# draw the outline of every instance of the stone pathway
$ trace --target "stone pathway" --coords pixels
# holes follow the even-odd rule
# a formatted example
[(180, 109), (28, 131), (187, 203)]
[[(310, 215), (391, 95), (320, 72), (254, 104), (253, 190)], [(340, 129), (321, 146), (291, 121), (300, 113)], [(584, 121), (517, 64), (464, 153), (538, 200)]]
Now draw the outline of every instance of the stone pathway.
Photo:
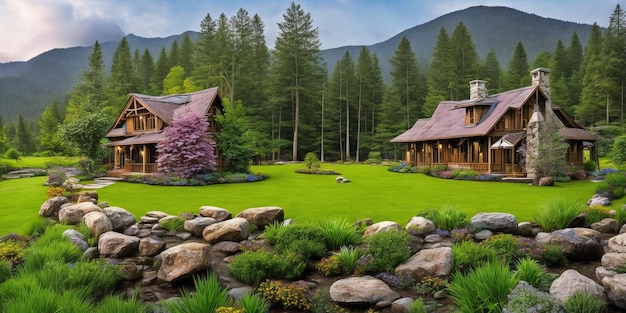
[(83, 188), (86, 189), (97, 189), (105, 187), (113, 184), (117, 181), (123, 180), (121, 179), (123, 178), (111, 177), (103, 177), (99, 178), (96, 178), (93, 183), (85, 185)]

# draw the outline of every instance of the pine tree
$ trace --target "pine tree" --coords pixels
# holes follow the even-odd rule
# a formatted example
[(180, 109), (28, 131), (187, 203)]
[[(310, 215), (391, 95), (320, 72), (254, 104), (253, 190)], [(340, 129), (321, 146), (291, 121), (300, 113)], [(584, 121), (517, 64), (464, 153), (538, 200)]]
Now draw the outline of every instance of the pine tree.
[(580, 97), (582, 90), (582, 71), (583, 49), (579, 38), (576, 32), (573, 32), (569, 45), (567, 48), (567, 67), (565, 76), (569, 77), (568, 84), (568, 101), (571, 105), (568, 111), (569, 114), (574, 115), (574, 106), (580, 104)]
[(530, 82), (529, 73), (530, 69), (527, 60), (527, 55), (524, 48), (523, 44), (519, 41), (516, 46), (512, 57), (509, 62), (504, 78), (502, 90), (509, 90), (516, 89), (521, 87), (528, 86)]
[(215, 77), (214, 70), (212, 63), (211, 55), (214, 44), (214, 41), (216, 24), (208, 13), (201, 23), (199, 37), (194, 46), (192, 62), (193, 67), (191, 70), (191, 78), (203, 88), (207, 88), (218, 85), (212, 80)]
[(391, 71), (392, 87), (394, 91), (395, 100), (403, 105), (403, 120), (402, 125), (408, 130), (416, 119), (423, 116), (422, 107), (423, 103), (422, 82), (420, 78), (419, 70), (416, 57), (407, 38), (403, 36), (393, 56), (390, 61), (392, 67)]
[(439, 32), (436, 44), (433, 51), (433, 58), (428, 75), (427, 84), (428, 92), (425, 101), (423, 112), (424, 116), (431, 116), (438, 104), (444, 100), (452, 99), (453, 93), (452, 86), (455, 75), (454, 70), (454, 65), (451, 61), (452, 55), (450, 43), (450, 39), (445, 29), (442, 27)]
[(189, 178), (196, 174), (209, 172), (215, 168), (216, 160), (213, 146), (214, 142), (205, 133), (208, 128), (208, 123), (205, 116), (191, 111), (175, 114), (171, 125), (165, 128), (164, 133), (164, 140), (157, 144), (158, 158), (157, 160), (159, 172), (172, 173)]
[(139, 79), (138, 82), (137, 90), (139, 93), (150, 94), (158, 94), (153, 91), (151, 84), (156, 71), (153, 57), (148, 49), (145, 49), (141, 57), (137, 75)]
[(21, 152), (25, 155), (29, 155), (37, 150), (35, 148), (35, 143), (33, 140), (33, 135), (31, 130), (27, 123), (21, 114), (18, 114), (17, 123), (15, 130), (16, 135), (14, 139), (14, 143), (13, 145), (17, 150)]
[(224, 99), (224, 115), (220, 115), (216, 116), (216, 120), (220, 126), (220, 131), (217, 135), (217, 144), (221, 151), (224, 158), (228, 160), (228, 166), (231, 171), (238, 173), (249, 173), (250, 162), (255, 153), (255, 140), (253, 131), (241, 101), (237, 101), (231, 104), (230, 100)]
[(456, 75), (456, 81), (454, 81), (454, 89), (453, 98), (448, 100), (461, 100), (469, 98), (469, 90), (468, 86), (470, 81), (478, 79), (479, 65), (478, 55), (471, 37), (468, 30), (461, 21), (456, 27), (451, 37), (450, 43), (452, 54), (451, 52), (452, 61), (454, 65), (454, 71)]
[(491, 49), (481, 64), (480, 69), (480, 78), (488, 82), (488, 87), (489, 93), (494, 94), (500, 93), (501, 89), (500, 90), (502, 71), (501, 66), (494, 49)]
[(58, 135), (58, 131), (63, 122), (63, 114), (60, 109), (57, 101), (54, 101), (51, 105), (47, 106), (41, 115), (38, 123), (40, 131), (40, 144), (42, 149), (54, 153), (58, 153), (63, 151), (64, 147)]
[(169, 63), (166, 50), (163, 47), (160, 52), (156, 63), (155, 72), (151, 81), (151, 90), (153, 90), (153, 94), (158, 94), (162, 92), (163, 88), (163, 81), (166, 77), (170, 70)]
[(0, 115), (0, 154), (6, 152), (6, 151), (8, 148), (8, 141), (6, 132), (2, 117)]
[(184, 68), (185, 74), (185, 78), (189, 78), (191, 74), (192, 66), (192, 61), (194, 49), (193, 42), (190, 37), (188, 33), (184, 33), (180, 48), (179, 59), (179, 65)]
[(606, 108), (606, 124), (613, 120), (618, 120), (623, 121), (624, 115), (624, 93), (626, 74), (623, 70), (626, 64), (626, 12), (622, 10), (618, 3), (609, 20), (609, 25), (605, 33), (603, 44), (603, 63), (605, 67), (604, 71), (607, 78), (606, 84), (604, 85), (607, 99)]
[(101, 47), (97, 40), (93, 47), (92, 52), (89, 57), (88, 68), (79, 74), (79, 81), (73, 88), (72, 92), (69, 96), (66, 117), (67, 119), (72, 120), (76, 119), (81, 112), (91, 112), (104, 110), (108, 104), (105, 94), (106, 85), (105, 66)]
[(584, 73), (582, 83), (581, 104), (575, 108), (576, 116), (576, 120), (580, 122), (584, 125), (592, 125), (601, 120), (602, 110), (601, 99), (606, 97), (602, 90), (598, 87), (604, 85), (605, 78), (604, 73), (604, 67), (602, 57), (602, 36), (600, 28), (595, 22), (592, 26), (583, 59), (583, 69)]
[(292, 124), (293, 133), (292, 140), (292, 160), (298, 160), (298, 156), (302, 102), (305, 98), (318, 99), (317, 95), (322, 88), (311, 88), (316, 84), (321, 84), (321, 79), (314, 77), (322, 73), (320, 45), (317, 28), (313, 28), (311, 16), (303, 11), (300, 6), (292, 3), (283, 16), (284, 22), (278, 23), (279, 29), (279, 34), (276, 40), (274, 52), (275, 60), (275, 77), (277, 85), (276, 95), (279, 101), (287, 100), (290, 107), (293, 107)]
[(130, 93), (135, 91), (136, 87), (134, 81), (134, 74), (129, 45), (125, 36), (120, 42), (114, 55), (111, 67), (111, 72), (107, 81), (107, 94), (110, 100), (110, 104), (104, 111), (113, 119), (120, 109), (126, 102)]
[(357, 101), (357, 94), (356, 90), (357, 82), (354, 65), (350, 54), (347, 50), (340, 61), (338, 61), (335, 67), (329, 84), (328, 103), (325, 114), (328, 132), (327, 133), (327, 138), (330, 144), (326, 144), (327, 147), (339, 152), (339, 158), (342, 160), (351, 160), (351, 135), (352, 131), (351, 122), (351, 115), (354, 115), (354, 105)]
[(168, 55), (168, 65), (170, 69), (176, 66), (180, 66), (180, 54), (178, 42), (179, 41), (175, 40), (171, 43)]

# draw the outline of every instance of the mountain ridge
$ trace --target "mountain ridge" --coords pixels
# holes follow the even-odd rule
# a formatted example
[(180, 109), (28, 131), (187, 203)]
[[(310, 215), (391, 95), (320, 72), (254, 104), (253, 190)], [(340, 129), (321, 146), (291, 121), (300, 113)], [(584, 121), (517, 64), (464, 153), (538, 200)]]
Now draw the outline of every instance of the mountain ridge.
[[(518, 40), (523, 42), (529, 64), (536, 54), (543, 51), (553, 51), (559, 39), (567, 46), (574, 31), (578, 34), (581, 44), (585, 46), (591, 25), (548, 18), (502, 6), (475, 6), (448, 13), (425, 23), (407, 29), (383, 41), (371, 45), (357, 45), (337, 47), (323, 50), (322, 57), (330, 73), (345, 51), (349, 51), (355, 62), (361, 49), (364, 46), (377, 55), (385, 79), (388, 83), (390, 66), (388, 61), (393, 55), (402, 37), (406, 36), (409, 40), (417, 58), (420, 70), (427, 70), (431, 57), (440, 28), (444, 27), (450, 36), (459, 22), (463, 22), (471, 35), (478, 54), (482, 59), (492, 47), (501, 63), (501, 67), (505, 68)], [(0, 63), (0, 115), (6, 123), (14, 120), (21, 113), (28, 121), (38, 117), (46, 106), (55, 101), (63, 104), (67, 95), (77, 81), (78, 76), (83, 69), (87, 68), (88, 58), (92, 50), (92, 46), (58, 48), (47, 51), (27, 61)], [(181, 34), (164, 37), (147, 38), (130, 34), (126, 35), (132, 54), (136, 48), (141, 52), (147, 48), (156, 60), (162, 47), (169, 48), (175, 39), (180, 43), (184, 35), (189, 34), (194, 41), (199, 34), (193, 31), (188, 31)], [(109, 69), (115, 51), (119, 43), (110, 41), (101, 43), (106, 68)]]

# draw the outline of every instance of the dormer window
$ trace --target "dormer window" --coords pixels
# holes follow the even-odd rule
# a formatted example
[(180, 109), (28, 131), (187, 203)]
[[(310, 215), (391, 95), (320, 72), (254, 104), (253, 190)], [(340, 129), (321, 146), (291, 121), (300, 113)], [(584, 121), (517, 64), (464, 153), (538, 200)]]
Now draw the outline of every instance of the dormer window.
[(467, 115), (468, 125), (472, 125), (475, 124), (475, 116), (474, 107), (469, 107), (471, 108), (467, 108), (466, 115)]
[(157, 124), (156, 117), (151, 114), (147, 114), (145, 115), (141, 115), (135, 116), (133, 117), (135, 129), (135, 131), (143, 131), (156, 130), (157, 128)]

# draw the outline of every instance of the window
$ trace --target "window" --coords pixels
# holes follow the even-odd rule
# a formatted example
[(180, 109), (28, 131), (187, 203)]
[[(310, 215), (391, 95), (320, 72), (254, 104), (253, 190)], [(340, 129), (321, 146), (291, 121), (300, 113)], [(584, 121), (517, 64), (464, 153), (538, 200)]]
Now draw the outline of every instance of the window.
[(467, 109), (468, 120), (468, 124), (470, 125), (475, 124), (475, 120), (474, 109), (473, 107)]
[(134, 116), (133, 118), (135, 127), (135, 131), (140, 131), (153, 130), (157, 129), (157, 122), (156, 117), (149, 114), (147, 115), (142, 115)]

